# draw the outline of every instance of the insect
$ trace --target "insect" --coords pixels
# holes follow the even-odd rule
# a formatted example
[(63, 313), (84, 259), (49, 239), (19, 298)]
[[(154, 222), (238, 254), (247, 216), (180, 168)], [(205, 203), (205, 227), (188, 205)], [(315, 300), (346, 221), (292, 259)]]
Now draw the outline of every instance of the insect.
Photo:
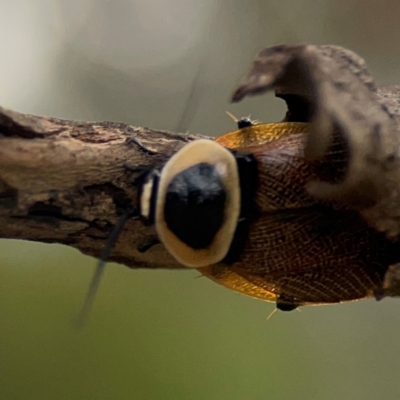
[(344, 176), (349, 155), (348, 150), (339, 135), (334, 135), (334, 140), (324, 160), (310, 162), (305, 159), (303, 153), (308, 127), (308, 123), (290, 123), (260, 124), (254, 123), (219, 137), (215, 140), (224, 147), (251, 154), (257, 162), (259, 178), (255, 198), (257, 204), (260, 208), (260, 216), (252, 224), (238, 261), (228, 265), (212, 265), (198, 269), (202, 274), (220, 284), (238, 292), (260, 299), (276, 302), (277, 309), (290, 312), (299, 306), (338, 303), (372, 297), (375, 289), (380, 287), (388, 266), (399, 259), (399, 245), (391, 242), (366, 224), (357, 213), (332, 202), (318, 201), (309, 195), (306, 188), (309, 180), (322, 180), (335, 183)]
[[(133, 215), (148, 224), (155, 224), (158, 239), (176, 260), (187, 267), (196, 268), (206, 277), (232, 290), (260, 299), (275, 302), (278, 309), (285, 311), (295, 310), (298, 306), (337, 303), (365, 298), (373, 295), (373, 291), (382, 284), (383, 277), (389, 265), (398, 260), (399, 247), (368, 226), (356, 212), (333, 202), (320, 201), (310, 196), (306, 188), (310, 180), (322, 180), (334, 183), (344, 176), (349, 155), (345, 144), (336, 136), (324, 160), (310, 162), (305, 159), (303, 153), (308, 123), (282, 123), (262, 124), (247, 119), (237, 120), (239, 129), (221, 136), (214, 141), (202, 139), (191, 142), (178, 151), (162, 168), (145, 171), (139, 182), (139, 208)], [(99, 265), (85, 304), (91, 304), (104, 263)]]

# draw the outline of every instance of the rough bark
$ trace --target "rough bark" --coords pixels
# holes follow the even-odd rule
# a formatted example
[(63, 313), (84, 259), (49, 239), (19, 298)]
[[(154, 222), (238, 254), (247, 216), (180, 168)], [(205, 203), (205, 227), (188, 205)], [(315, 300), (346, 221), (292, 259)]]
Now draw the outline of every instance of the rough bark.
[[(0, 108), (0, 237), (63, 244), (77, 248), (84, 253), (98, 257), (105, 245), (108, 235), (122, 213), (130, 207), (135, 207), (137, 192), (132, 183), (136, 175), (125, 168), (124, 163), (142, 167), (160, 166), (176, 151), (197, 136), (175, 134), (143, 128), (138, 128), (122, 123), (103, 122), (99, 123), (68, 121), (51, 118), (26, 115)], [(140, 253), (137, 248), (155, 235), (154, 228), (145, 226), (139, 221), (130, 220), (126, 225), (109, 260), (125, 264), (130, 267), (163, 268), (180, 268), (175, 260), (158, 244), (145, 253)]]

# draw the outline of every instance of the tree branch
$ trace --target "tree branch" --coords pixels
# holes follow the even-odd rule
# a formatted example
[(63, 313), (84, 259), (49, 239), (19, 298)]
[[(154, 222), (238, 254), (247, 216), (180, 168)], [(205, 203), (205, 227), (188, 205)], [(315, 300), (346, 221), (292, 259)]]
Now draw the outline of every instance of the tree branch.
[[(132, 184), (136, 174), (123, 167), (125, 163), (145, 167), (160, 166), (174, 153), (186, 143), (200, 136), (182, 135), (136, 127), (121, 123), (103, 122), (99, 123), (70, 121), (27, 115), (0, 108), (0, 237), (64, 244), (74, 247), (86, 254), (99, 257), (111, 230), (124, 210), (136, 204), (136, 191)], [(146, 227), (139, 221), (130, 220), (126, 225), (109, 260), (125, 264), (130, 267), (163, 268), (180, 268), (179, 264), (166, 252), (162, 245), (157, 245), (146, 253), (140, 253), (137, 248), (155, 235), (154, 227)]]

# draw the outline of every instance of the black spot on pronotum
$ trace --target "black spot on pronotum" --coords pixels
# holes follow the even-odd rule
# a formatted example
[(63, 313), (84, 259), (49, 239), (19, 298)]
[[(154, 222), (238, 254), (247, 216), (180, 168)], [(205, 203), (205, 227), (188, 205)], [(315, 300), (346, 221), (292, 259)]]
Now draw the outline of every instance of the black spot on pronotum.
[(223, 224), (227, 195), (222, 182), (214, 166), (206, 163), (199, 163), (181, 172), (174, 177), (170, 183), (167, 190), (164, 209), (164, 215), (165, 221), (169, 229), (183, 242), (193, 249), (204, 249), (211, 245), (216, 234)]

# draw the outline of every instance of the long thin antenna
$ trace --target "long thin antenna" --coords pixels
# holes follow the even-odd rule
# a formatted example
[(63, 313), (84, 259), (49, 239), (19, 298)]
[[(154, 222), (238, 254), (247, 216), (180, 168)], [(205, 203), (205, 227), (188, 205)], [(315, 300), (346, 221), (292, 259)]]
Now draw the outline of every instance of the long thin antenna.
[(270, 320), (275, 313), (276, 313), (278, 309), (276, 308), (275, 307), (271, 313), (270, 313), (266, 319), (266, 321)]
[(104, 271), (104, 268), (107, 262), (119, 236), (127, 220), (132, 217), (135, 216), (134, 212), (130, 211), (122, 215), (118, 222), (114, 227), (109, 237), (106, 245), (103, 250), (95, 271), (93, 276), (82, 307), (75, 321), (75, 325), (79, 328), (82, 328), (87, 320), (94, 302), (95, 297)]
[(219, 22), (224, 14), (225, 9), (223, 0), (218, 3), (219, 4), (215, 13), (209, 22), (208, 26), (205, 31), (208, 32), (204, 40), (204, 43), (201, 50), (202, 54), (200, 55), (198, 67), (193, 78), (188, 96), (181, 115), (175, 130), (177, 132), (183, 132), (187, 131), (188, 125), (193, 119), (196, 113), (198, 104), (201, 96), (201, 89), (202, 77), (209, 61), (210, 51), (209, 43), (213, 43), (213, 35), (218, 33), (219, 26)]
[(233, 114), (228, 111), (226, 111), (226, 113), (236, 124), (238, 121), (238, 120)]

